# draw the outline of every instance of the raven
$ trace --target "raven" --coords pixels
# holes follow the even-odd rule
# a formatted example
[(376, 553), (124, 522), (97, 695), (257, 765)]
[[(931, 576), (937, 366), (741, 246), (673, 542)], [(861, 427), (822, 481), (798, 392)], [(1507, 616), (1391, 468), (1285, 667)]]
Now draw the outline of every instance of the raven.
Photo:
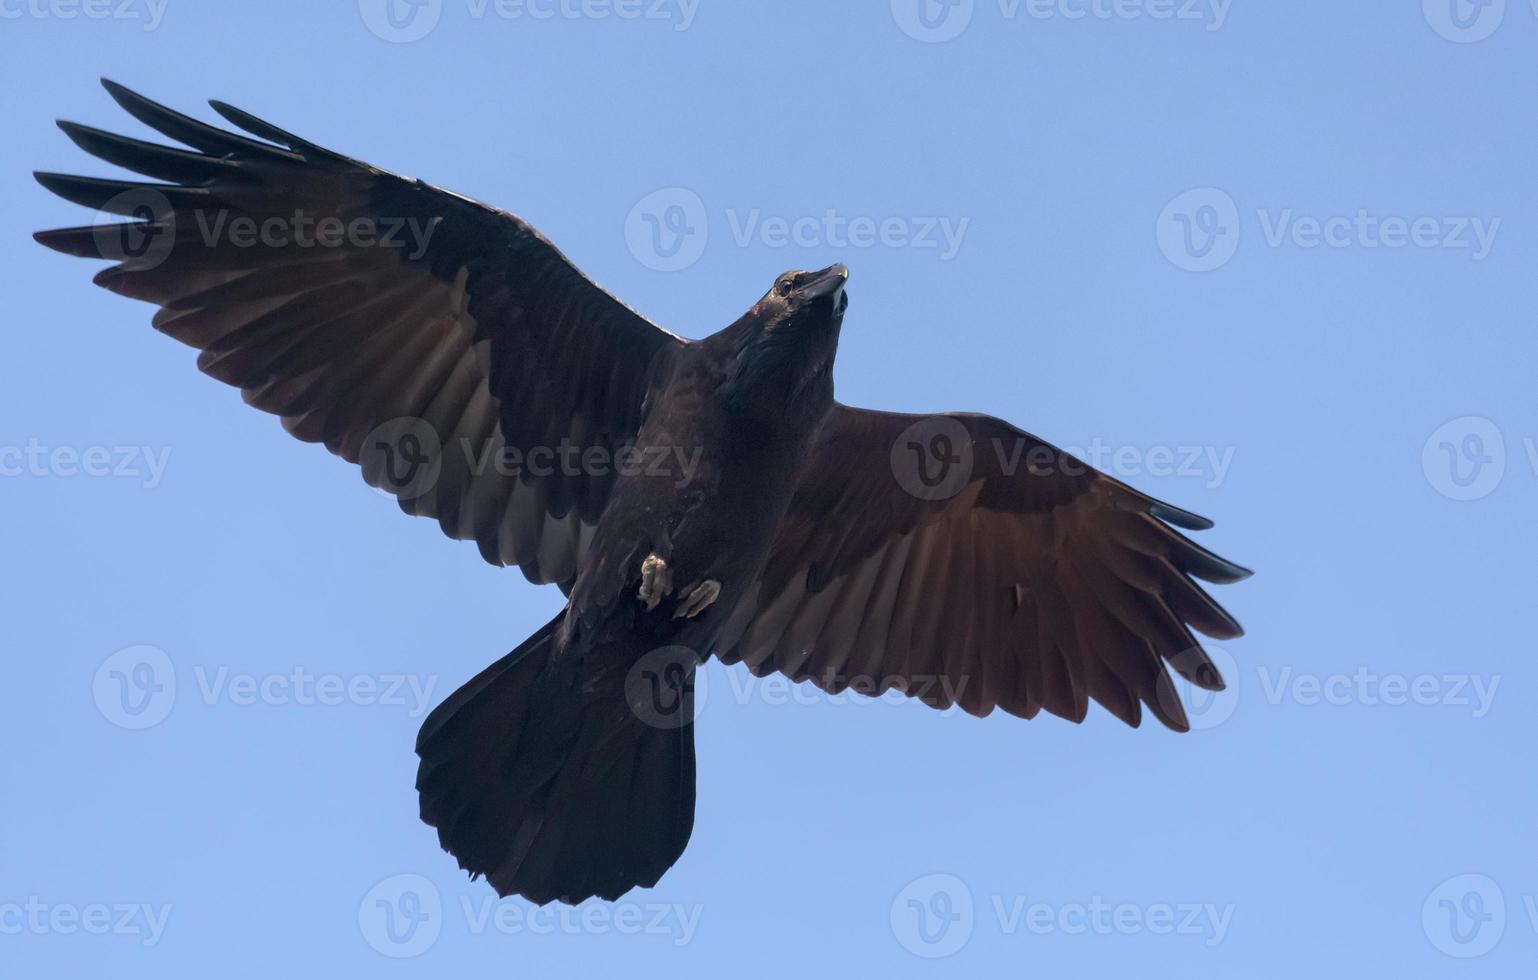
[(188, 150), (59, 122), (84, 151), (153, 179), (153, 183), (36, 173), (43, 187), (74, 203), (134, 219), (37, 233), (39, 243), (69, 254), (112, 261), (95, 283), (159, 306), (153, 326), (199, 350), (198, 366), (280, 420), (289, 432), (361, 466), (365, 479), (498, 565), (517, 565), (531, 582), (559, 584), (569, 599), (561, 614), (434, 709), (418, 733), (420, 814), (466, 871), (487, 877), (499, 894), (572, 903), (654, 885), (685, 849), (694, 816), (693, 674), (707, 655), (839, 691), (876, 695), (895, 689), (938, 708), (1084, 719), (1090, 698), (1135, 727), (1145, 707), (1169, 728), (1190, 726), (1166, 665), (1198, 687), (1218, 691), (1224, 682), (1190, 630), (1226, 640), (1242, 629), (1193, 579), (1229, 584), (1250, 574), (1179, 534), (1212, 522), (1142, 494), (1002, 420), (978, 414), (900, 415), (835, 402), (831, 369), (848, 300), (846, 266), (784, 273), (741, 317), (702, 341), (686, 341), (648, 321), (586, 278), (542, 235), (514, 215), (335, 153), (216, 100), (211, 107), (249, 136), (207, 125), (103, 80), (122, 109)]

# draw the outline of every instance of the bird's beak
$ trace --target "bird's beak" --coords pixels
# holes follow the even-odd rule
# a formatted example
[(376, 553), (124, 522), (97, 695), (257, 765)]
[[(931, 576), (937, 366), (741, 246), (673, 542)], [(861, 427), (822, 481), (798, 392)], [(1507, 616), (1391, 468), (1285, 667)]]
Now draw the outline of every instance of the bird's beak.
[(835, 306), (849, 276), (849, 269), (842, 263), (837, 263), (813, 275), (815, 276), (798, 290), (804, 299), (818, 299), (832, 296)]

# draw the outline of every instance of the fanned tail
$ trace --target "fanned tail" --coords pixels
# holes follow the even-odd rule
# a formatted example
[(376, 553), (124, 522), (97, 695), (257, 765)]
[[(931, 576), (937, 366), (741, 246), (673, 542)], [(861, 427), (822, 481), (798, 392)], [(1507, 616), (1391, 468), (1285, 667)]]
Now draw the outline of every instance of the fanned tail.
[(555, 900), (575, 904), (594, 895), (612, 901), (635, 886), (651, 887), (682, 853), (693, 827), (695, 769), (692, 724), (662, 725), (627, 701), (626, 675), (637, 659), (611, 647), (579, 657), (555, 657), (560, 615), (526, 641), (459, 689), (429, 715), (418, 734), (417, 751), (421, 759), (417, 780), (422, 820), (438, 829), (440, 842), (471, 875), (485, 875), (500, 895), (518, 894), (540, 905)]

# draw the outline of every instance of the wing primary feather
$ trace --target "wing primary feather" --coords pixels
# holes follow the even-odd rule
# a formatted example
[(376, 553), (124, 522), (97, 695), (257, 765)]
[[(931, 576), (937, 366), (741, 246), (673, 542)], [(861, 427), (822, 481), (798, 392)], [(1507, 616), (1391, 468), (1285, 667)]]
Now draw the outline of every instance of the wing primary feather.
[(70, 140), (86, 152), (107, 162), (156, 179), (184, 183), (201, 183), (232, 174), (239, 166), (233, 161), (128, 137), (70, 121), (60, 120), (56, 123)]
[[(209, 190), (202, 187), (187, 187), (175, 184), (146, 183), (106, 178), (98, 178), (40, 171), (33, 176), (42, 186), (63, 199), (82, 206), (124, 216), (135, 217), (158, 196), (171, 208), (206, 207), (217, 202)], [(156, 209), (156, 218), (163, 218), (162, 209)]]
[(340, 155), (282, 129), (245, 111), (218, 100), (209, 100), (209, 104), (217, 113), (236, 126), (253, 135), (285, 146), (292, 150), (303, 151), (306, 156), (319, 156), (331, 159), (346, 159)]
[(243, 152), (295, 161), (304, 159), (299, 155), (271, 144), (259, 142), (206, 124), (155, 102), (115, 82), (104, 78), (100, 81), (111, 97), (127, 112), (146, 125), (173, 139), (209, 154), (221, 156)]

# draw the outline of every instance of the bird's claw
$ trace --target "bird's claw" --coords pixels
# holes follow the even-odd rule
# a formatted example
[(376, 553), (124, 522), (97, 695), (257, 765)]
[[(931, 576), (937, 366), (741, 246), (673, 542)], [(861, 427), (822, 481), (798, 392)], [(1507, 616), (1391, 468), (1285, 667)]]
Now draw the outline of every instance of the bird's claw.
[(641, 582), (637, 597), (646, 605), (648, 611), (654, 610), (664, 597), (673, 591), (671, 569), (661, 557), (654, 553), (644, 559), (641, 568)]
[(694, 618), (717, 600), (721, 590), (720, 582), (713, 579), (707, 579), (696, 583), (685, 590), (674, 614), (674, 618)]

